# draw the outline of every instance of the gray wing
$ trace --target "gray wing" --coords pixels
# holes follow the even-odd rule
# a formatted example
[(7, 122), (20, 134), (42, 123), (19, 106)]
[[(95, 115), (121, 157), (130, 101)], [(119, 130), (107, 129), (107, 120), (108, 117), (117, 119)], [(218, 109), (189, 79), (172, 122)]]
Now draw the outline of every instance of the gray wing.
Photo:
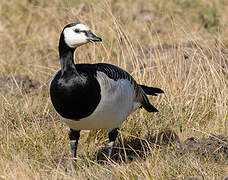
[(110, 64), (100, 63), (96, 64), (93, 64), (96, 66), (96, 70), (104, 73), (110, 78), (116, 81), (120, 79), (125, 79), (129, 80), (134, 87), (136, 96), (135, 97), (135, 101), (141, 103), (142, 107), (149, 112), (158, 112), (158, 110), (151, 104), (150, 103), (143, 89), (144, 89), (144, 86), (140, 85), (138, 85), (136, 81), (134, 79), (129, 73), (118, 67)]

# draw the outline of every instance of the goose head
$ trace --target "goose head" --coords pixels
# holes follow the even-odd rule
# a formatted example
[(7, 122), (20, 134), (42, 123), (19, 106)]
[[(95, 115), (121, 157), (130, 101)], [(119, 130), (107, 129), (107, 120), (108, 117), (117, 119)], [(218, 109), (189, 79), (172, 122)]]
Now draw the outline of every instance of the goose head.
[(89, 42), (97, 42), (102, 41), (102, 39), (93, 34), (87, 26), (83, 24), (77, 23), (73, 23), (66, 25), (64, 28), (61, 36), (62, 36), (64, 41), (68, 47), (72, 48), (76, 48), (80, 46)]

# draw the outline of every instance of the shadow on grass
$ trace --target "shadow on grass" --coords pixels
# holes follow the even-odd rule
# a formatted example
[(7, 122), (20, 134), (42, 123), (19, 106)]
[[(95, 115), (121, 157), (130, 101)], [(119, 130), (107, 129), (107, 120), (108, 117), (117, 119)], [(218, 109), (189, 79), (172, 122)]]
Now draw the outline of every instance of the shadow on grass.
[[(228, 163), (228, 137), (221, 135), (209, 134), (208, 137), (203, 137), (199, 138), (195, 137), (190, 137), (183, 141), (181, 141), (175, 132), (171, 130), (164, 130), (153, 136), (149, 135), (144, 139), (140, 139), (136, 137), (132, 137), (127, 140), (120, 141), (116, 145), (112, 152), (111, 161), (118, 162), (130, 162), (136, 159), (146, 159), (146, 157), (151, 156), (154, 151), (154, 148), (161, 148), (162, 150), (167, 149), (168, 146), (174, 150), (176, 154), (181, 156), (190, 154), (194, 153), (196, 157), (200, 158), (201, 157), (211, 159), (211, 158), (218, 162), (223, 161)], [(98, 153), (97, 157), (97, 161), (100, 163), (110, 160), (107, 157), (107, 148), (102, 148)]]
[[(180, 142), (179, 138), (175, 132), (171, 130), (165, 130), (158, 133), (158, 134), (154, 136), (148, 135), (145, 139), (141, 139), (136, 137), (132, 137), (128, 139), (119, 140), (114, 148), (113, 147), (112, 153), (111, 160), (115, 162), (130, 162), (135, 160), (136, 159), (144, 159), (149, 155), (151, 154), (152, 150), (154, 147), (165, 146), (171, 146), (175, 144)], [(97, 155), (97, 161), (102, 164), (103, 163), (107, 161), (108, 161), (107, 153), (108, 155), (108, 150), (105, 146), (104, 148), (100, 149)]]
[[(90, 162), (94, 161), (100, 164), (105, 164), (110, 162), (119, 163), (126, 162), (124, 163), (129, 163), (136, 160), (145, 160), (148, 156), (153, 156), (156, 149), (160, 151), (172, 150), (176, 154), (180, 156), (187, 156), (192, 153), (196, 155), (194, 156), (198, 158), (204, 157), (203, 158), (211, 159), (211, 158), (218, 162), (228, 162), (228, 137), (221, 135), (209, 134), (208, 137), (190, 137), (183, 141), (180, 141), (179, 137), (174, 131), (170, 130), (163, 130), (154, 136), (148, 135), (145, 139), (141, 139), (137, 137), (132, 137), (125, 139), (116, 141), (116, 145), (113, 149), (111, 159), (108, 159), (107, 155), (108, 153), (108, 148), (106, 147), (101, 148), (93, 158), (88, 161)], [(61, 157), (55, 158), (55, 163), (60, 164), (64, 167), (69, 160), (69, 153), (67, 154), (63, 154)]]

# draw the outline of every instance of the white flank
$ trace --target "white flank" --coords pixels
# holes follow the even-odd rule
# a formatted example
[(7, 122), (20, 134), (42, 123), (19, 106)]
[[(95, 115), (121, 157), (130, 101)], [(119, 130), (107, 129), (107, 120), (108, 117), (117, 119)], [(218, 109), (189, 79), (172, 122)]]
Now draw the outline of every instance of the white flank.
[(79, 130), (104, 129), (108, 129), (119, 128), (122, 123), (128, 116), (130, 114), (138, 108), (139, 108), (140, 104), (134, 101), (135, 95), (134, 86), (130, 82), (130, 81), (126, 79), (122, 79), (115, 81), (109, 78), (106, 74), (102, 72), (97, 72), (97, 78), (101, 87), (101, 100), (94, 112), (89, 116), (78, 121), (70, 120), (63, 117), (64, 122), (71, 128), (75, 130)]

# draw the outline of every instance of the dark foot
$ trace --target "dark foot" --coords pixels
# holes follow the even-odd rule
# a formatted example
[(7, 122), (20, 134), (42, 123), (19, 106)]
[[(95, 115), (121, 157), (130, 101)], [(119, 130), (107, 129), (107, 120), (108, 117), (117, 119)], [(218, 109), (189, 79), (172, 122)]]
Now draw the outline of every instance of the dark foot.
[(116, 129), (112, 129), (109, 133), (108, 135), (109, 137), (109, 143), (107, 144), (108, 150), (108, 158), (111, 158), (112, 150), (113, 147), (115, 143), (116, 138), (118, 134), (118, 129), (120, 128), (114, 128)]
[(77, 149), (78, 141), (80, 137), (80, 131), (72, 130), (74, 129), (69, 128), (68, 135), (69, 135), (70, 143), (71, 150), (72, 154), (72, 156), (74, 159), (73, 166), (76, 167), (76, 157)]

